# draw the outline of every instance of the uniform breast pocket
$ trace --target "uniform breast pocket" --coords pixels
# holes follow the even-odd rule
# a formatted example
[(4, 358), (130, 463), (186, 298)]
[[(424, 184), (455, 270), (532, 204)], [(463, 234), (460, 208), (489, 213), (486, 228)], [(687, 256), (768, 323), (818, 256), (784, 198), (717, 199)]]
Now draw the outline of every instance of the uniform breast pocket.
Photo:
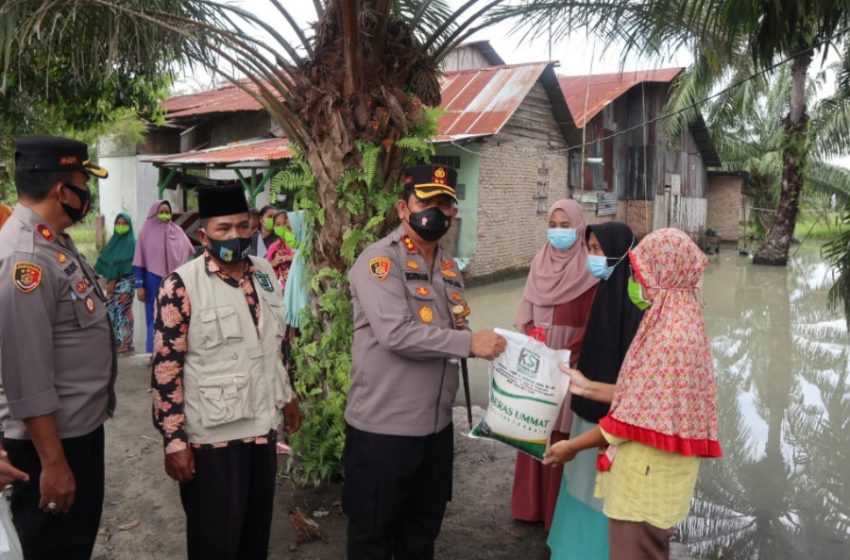
[(208, 349), (215, 348), (230, 341), (241, 340), (243, 336), (240, 329), (239, 318), (232, 306), (224, 306), (217, 308), (204, 310), (200, 311), (200, 328), (203, 348)]
[(213, 376), (199, 379), (198, 386), (200, 395), (201, 421), (202, 425), (208, 428), (253, 417), (253, 413), (250, 396), (250, 379), (248, 373), (236, 373), (227, 375)]
[(268, 312), (271, 313), (273, 319), (272, 323), (275, 330), (275, 334), (280, 337), (284, 336), (285, 329), (284, 320), (284, 305), (280, 302), (274, 302), (266, 300)]
[(434, 293), (432, 286), (427, 284), (407, 284), (409, 306), (414, 317), (424, 324), (432, 324), (437, 318), (437, 299)]
[(74, 296), (72, 303), (79, 328), (85, 329), (90, 327), (99, 321), (103, 320), (107, 312), (105, 304), (97, 298), (92, 292), (87, 295), (81, 296)]
[(450, 307), (454, 308), (454, 306), (462, 306), (464, 309), (464, 317), (468, 316), (469, 312), (469, 308), (464, 294), (463, 289), (450, 285), (446, 285), (446, 298), (449, 303)]

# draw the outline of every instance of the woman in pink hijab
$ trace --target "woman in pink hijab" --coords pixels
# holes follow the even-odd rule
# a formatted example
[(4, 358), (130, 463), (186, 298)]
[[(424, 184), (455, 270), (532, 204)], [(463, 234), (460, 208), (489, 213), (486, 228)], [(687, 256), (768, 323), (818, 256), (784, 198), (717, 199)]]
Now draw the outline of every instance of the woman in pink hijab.
[[(586, 224), (581, 205), (573, 200), (561, 199), (550, 207), (546, 244), (538, 253), (532, 263), (515, 321), (516, 328), (528, 334), (536, 328), (542, 329), (546, 337), (546, 344), (552, 348), (570, 350), (573, 368), (578, 362), (580, 349), (596, 290), (598, 280), (590, 274), (587, 266), (588, 250), (585, 241)], [(544, 521), (547, 532), (552, 519), (561, 481), (562, 468), (544, 467), (538, 460), (518, 452), (512, 497), (512, 514), (515, 519), (533, 522)], [(562, 404), (560, 420), (552, 435), (553, 442), (568, 438), (572, 416), (568, 399)]]
[(181, 227), (172, 221), (172, 212), (170, 203), (165, 200), (158, 200), (151, 207), (139, 235), (133, 260), (137, 298), (145, 303), (147, 329), (146, 352), (151, 354), (153, 347), (154, 302), (163, 278), (187, 261), (194, 251), (190, 240)]

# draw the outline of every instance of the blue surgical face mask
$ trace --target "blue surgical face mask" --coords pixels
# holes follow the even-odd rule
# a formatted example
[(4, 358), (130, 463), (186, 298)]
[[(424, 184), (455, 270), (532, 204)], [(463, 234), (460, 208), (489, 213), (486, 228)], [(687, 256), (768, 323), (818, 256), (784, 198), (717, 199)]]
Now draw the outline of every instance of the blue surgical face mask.
[(556, 250), (565, 251), (571, 248), (575, 243), (577, 239), (577, 230), (572, 228), (549, 228), (547, 231), (547, 237), (549, 242)]
[(608, 258), (604, 256), (593, 255), (589, 255), (587, 262), (588, 269), (591, 275), (601, 280), (608, 280), (612, 275), (616, 265), (609, 267), (607, 264)]
[(606, 256), (588, 255), (588, 269), (591, 275), (599, 279), (606, 281), (610, 278), (616, 267), (628, 256), (629, 250), (623, 255), (612, 265), (608, 267), (608, 262), (609, 258)]

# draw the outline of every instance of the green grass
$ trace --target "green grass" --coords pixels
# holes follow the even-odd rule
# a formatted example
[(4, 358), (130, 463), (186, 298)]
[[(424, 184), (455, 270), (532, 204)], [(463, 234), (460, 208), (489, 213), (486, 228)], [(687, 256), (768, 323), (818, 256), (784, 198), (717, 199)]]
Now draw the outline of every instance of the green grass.
[(819, 241), (830, 240), (843, 231), (850, 229), (846, 224), (842, 224), (838, 213), (818, 216), (810, 213), (802, 213), (797, 222), (795, 230), (795, 237), (800, 240), (817, 240)]
[(93, 267), (99, 254), (96, 245), (96, 234), (93, 222), (86, 221), (86, 222), (73, 226), (67, 230), (80, 252), (84, 255)]

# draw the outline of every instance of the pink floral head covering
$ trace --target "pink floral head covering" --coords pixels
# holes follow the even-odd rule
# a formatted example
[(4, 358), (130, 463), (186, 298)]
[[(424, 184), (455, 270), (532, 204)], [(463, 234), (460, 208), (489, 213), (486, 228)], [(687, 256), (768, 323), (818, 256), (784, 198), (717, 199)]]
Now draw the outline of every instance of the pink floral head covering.
[(712, 358), (703, 320), (698, 292), (698, 282), (707, 265), (707, 258), (683, 231), (672, 229), (662, 229), (649, 234), (630, 254), (635, 275), (644, 288), (644, 298), (653, 304), (646, 312), (633, 342), (623, 362), (609, 414), (600, 421), (600, 426), (612, 435), (640, 442), (663, 450), (688, 456), (721, 457), (717, 426), (716, 393)]

